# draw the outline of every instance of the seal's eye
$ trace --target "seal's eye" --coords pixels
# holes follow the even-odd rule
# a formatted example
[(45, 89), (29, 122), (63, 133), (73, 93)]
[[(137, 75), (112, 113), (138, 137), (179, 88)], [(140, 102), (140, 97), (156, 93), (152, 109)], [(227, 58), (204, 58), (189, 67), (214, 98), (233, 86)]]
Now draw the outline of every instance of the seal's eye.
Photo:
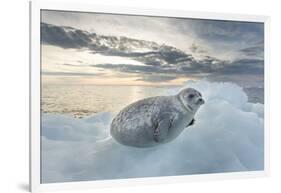
[(188, 98), (190, 98), (190, 99), (194, 97), (195, 95), (194, 94), (190, 94), (189, 96), (188, 94)]

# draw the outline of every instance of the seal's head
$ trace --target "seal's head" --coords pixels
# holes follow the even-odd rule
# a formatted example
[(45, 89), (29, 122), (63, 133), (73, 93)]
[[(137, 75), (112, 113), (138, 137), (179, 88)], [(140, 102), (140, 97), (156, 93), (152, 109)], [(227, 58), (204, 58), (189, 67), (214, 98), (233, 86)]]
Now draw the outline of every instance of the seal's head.
[(183, 90), (177, 95), (180, 101), (185, 108), (190, 111), (197, 111), (199, 107), (203, 104), (204, 104), (204, 101), (202, 97), (201, 93), (196, 90), (192, 88), (187, 88)]

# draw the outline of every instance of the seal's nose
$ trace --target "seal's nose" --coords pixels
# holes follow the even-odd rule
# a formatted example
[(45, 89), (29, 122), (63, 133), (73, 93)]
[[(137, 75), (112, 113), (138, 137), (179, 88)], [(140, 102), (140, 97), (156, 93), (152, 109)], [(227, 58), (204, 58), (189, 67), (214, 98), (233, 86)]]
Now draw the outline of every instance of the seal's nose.
[(199, 103), (204, 104), (206, 102), (201, 98), (198, 99)]

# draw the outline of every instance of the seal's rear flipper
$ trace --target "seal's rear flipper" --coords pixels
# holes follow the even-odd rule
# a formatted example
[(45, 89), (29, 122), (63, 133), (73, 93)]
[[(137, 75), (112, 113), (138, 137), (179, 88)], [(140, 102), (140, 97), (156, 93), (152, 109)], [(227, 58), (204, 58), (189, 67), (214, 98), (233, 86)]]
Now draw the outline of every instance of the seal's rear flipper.
[(192, 119), (191, 121), (186, 127), (194, 125), (195, 121), (195, 119)]

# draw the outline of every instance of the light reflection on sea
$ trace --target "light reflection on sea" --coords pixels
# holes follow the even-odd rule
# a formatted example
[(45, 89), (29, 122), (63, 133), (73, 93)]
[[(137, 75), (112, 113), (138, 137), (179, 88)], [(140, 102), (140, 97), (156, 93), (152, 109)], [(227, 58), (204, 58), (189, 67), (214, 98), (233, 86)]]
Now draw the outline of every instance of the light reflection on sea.
[[(124, 86), (85, 85), (71, 85), (43, 84), (42, 89), (41, 108), (43, 113), (50, 113), (67, 114), (79, 118), (94, 114), (101, 112), (108, 112), (117, 113), (123, 108), (131, 103), (144, 98), (163, 95), (167, 95), (169, 89), (176, 88), (181, 88), (174, 86), (163, 86), (159, 87), (153, 86)], [(263, 103), (263, 89), (257, 88), (250, 89), (244, 89), (249, 98), (249, 102), (259, 103)]]
[(73, 116), (78, 118), (86, 116), (100, 112), (111, 112), (115, 113), (119, 111), (124, 107), (133, 102), (144, 98), (156, 96), (163, 95), (167, 94), (167, 89), (176, 88), (171, 86), (158, 87), (152, 86), (121, 86), (87, 85), (42, 85), (42, 97), (41, 104), (42, 112), (47, 113), (52, 113), (69, 114)]

